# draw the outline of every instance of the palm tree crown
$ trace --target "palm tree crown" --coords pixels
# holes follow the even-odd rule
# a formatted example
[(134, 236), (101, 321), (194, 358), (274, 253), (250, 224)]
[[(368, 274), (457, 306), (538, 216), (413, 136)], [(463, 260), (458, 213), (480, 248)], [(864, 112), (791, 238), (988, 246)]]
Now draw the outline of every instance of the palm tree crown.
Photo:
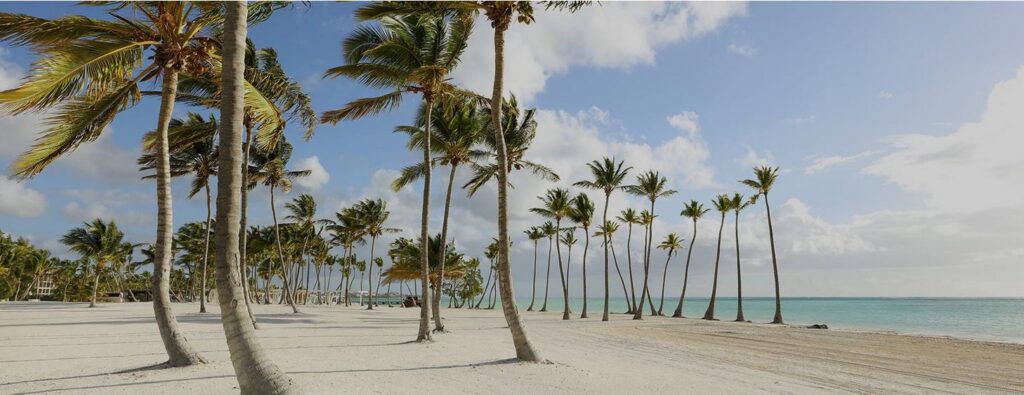
[(754, 168), (755, 178), (742, 180), (740, 182), (756, 190), (758, 194), (766, 194), (770, 192), (777, 177), (779, 168), (778, 167), (761, 166)]
[(546, 218), (550, 218), (559, 221), (572, 213), (572, 209), (570, 195), (568, 190), (561, 188), (548, 189), (544, 196), (537, 197), (542, 201), (543, 206), (529, 209), (532, 212), (538, 214)]
[(658, 172), (650, 170), (637, 176), (636, 184), (632, 185), (628, 185), (623, 188), (625, 191), (633, 195), (646, 197), (653, 202), (658, 198), (672, 195), (676, 193), (676, 190), (666, 189), (667, 179)]
[(574, 183), (575, 186), (590, 189), (603, 190), (606, 194), (610, 194), (614, 190), (620, 188), (623, 181), (632, 167), (624, 167), (624, 161), (616, 163), (614, 158), (605, 157), (600, 161), (596, 160), (587, 164), (593, 176), (593, 180), (585, 180)]

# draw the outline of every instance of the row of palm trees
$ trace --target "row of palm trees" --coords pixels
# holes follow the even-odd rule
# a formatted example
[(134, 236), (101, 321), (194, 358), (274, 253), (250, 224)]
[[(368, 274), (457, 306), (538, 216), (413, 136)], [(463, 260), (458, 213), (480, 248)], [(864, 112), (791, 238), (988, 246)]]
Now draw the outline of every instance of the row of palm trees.
[[(676, 191), (666, 188), (667, 179), (654, 170), (637, 175), (635, 184), (623, 185), (631, 168), (620, 161), (608, 157), (588, 163), (593, 179), (576, 182), (575, 187), (604, 191), (603, 225), (599, 225), (592, 236), (590, 232), (595, 206), (585, 192), (572, 196), (569, 190), (562, 188), (549, 189), (544, 195), (538, 197), (542, 205), (530, 210), (550, 220), (542, 225), (528, 229), (524, 233), (534, 246), (533, 286), (528, 311), (532, 311), (536, 302), (537, 254), (540, 239), (548, 239), (548, 261), (541, 311), (547, 311), (552, 245), (556, 252), (564, 303), (563, 319), (570, 319), (569, 291), (570, 287), (568, 269), (571, 265), (571, 250), (578, 240), (575, 235), (576, 228), (582, 228), (584, 237), (584, 249), (582, 262), (583, 302), (580, 318), (588, 318), (587, 257), (590, 237), (601, 237), (605, 253), (604, 288), (605, 301), (602, 321), (608, 321), (610, 284), (609, 260), (614, 265), (627, 300), (627, 314), (633, 314), (635, 319), (642, 319), (645, 301), (652, 315), (664, 315), (665, 287), (669, 264), (673, 256), (683, 248), (683, 238), (675, 233), (668, 233), (657, 246), (653, 246), (654, 234), (655, 204), (659, 198), (674, 195)], [(774, 235), (767, 198), (778, 175), (778, 168), (761, 166), (754, 169), (754, 178), (740, 181), (756, 191), (749, 199), (738, 193), (717, 195), (712, 203), (721, 216), (710, 301), (704, 319), (714, 320), (722, 235), (727, 213), (733, 213), (736, 251), (738, 307), (736, 321), (745, 321), (742, 306), (742, 281), (739, 239), (739, 218), (741, 211), (755, 204), (762, 197), (768, 211), (769, 233), (776, 292), (776, 310), (773, 323), (783, 324), (777, 274), (777, 263), (774, 251)], [(685, 203), (680, 215), (692, 220), (693, 231), (684, 268), (683, 285), (673, 317), (682, 317), (690, 264), (697, 231), (697, 221), (710, 211), (700, 202), (692, 200)], [(625, 208), (614, 220), (608, 220), (608, 207), (611, 194), (618, 189), (635, 196), (647, 198), (651, 207), (638, 212), (632, 208)], [(666, 261), (663, 267), (660, 300), (656, 309), (650, 290), (652, 248), (666, 250)], [(634, 277), (632, 243), (634, 224), (643, 227), (640, 298), (638, 302)], [(615, 253), (613, 236), (623, 223), (628, 228), (626, 247), (628, 286)], [(563, 268), (562, 245), (568, 247), (568, 255)], [(574, 226), (564, 226), (563, 219), (571, 221)]]

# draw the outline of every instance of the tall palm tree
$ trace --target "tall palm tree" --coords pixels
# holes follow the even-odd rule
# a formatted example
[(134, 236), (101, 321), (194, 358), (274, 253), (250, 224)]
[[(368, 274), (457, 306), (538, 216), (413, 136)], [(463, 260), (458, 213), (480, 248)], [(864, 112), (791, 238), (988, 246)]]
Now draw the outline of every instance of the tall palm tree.
[[(295, 262), (295, 267), (293, 274), (295, 280), (292, 285), (292, 295), (294, 298), (302, 278), (302, 273), (305, 269), (308, 278), (309, 262), (307, 258), (308, 248), (310, 244), (317, 235), (317, 227), (316, 212), (317, 206), (315, 200), (311, 194), (301, 194), (289, 202), (284, 205), (289, 213), (284, 219), (292, 221), (301, 236), (302, 244), (299, 262)], [(305, 285), (306, 294), (309, 294), (308, 280)], [(308, 297), (303, 299), (303, 304), (308, 303)]]
[(778, 167), (761, 166), (754, 169), (755, 178), (741, 181), (744, 184), (756, 190), (757, 193), (763, 196), (767, 213), (774, 279), (776, 308), (772, 324), (784, 324), (781, 309), (781, 301), (778, 270), (770, 208), (768, 200), (768, 194), (771, 190), (778, 175)]
[(240, 209), (241, 191), (244, 185), (241, 179), (242, 167), (242, 143), (241, 139), (244, 108), (244, 49), (247, 27), (245, 18), (248, 8), (246, 2), (228, 2), (224, 4), (227, 20), (221, 41), (224, 49), (224, 64), (222, 76), (224, 94), (221, 106), (222, 121), (220, 131), (223, 152), (219, 157), (215, 255), (218, 296), (223, 326), (233, 367), (242, 393), (265, 393), (290, 394), (302, 392), (297, 385), (267, 357), (257, 339), (245, 300), (246, 296), (241, 286), (238, 263), (240, 233)]
[[(531, 208), (530, 211), (543, 217), (555, 220), (555, 227), (556, 233), (562, 230), (561, 225), (561, 220), (571, 214), (570, 196), (568, 190), (560, 188), (549, 189), (544, 196), (538, 196), (542, 203), (542, 207)], [(565, 297), (565, 306), (563, 318), (568, 320), (570, 313), (568, 303), (568, 287), (563, 277), (563, 293)], [(560, 271), (564, 275), (562, 268), (563, 263), (561, 253), (561, 244), (557, 233), (555, 236), (555, 245)]]
[[(358, 80), (371, 87), (389, 89), (388, 93), (381, 96), (354, 100), (341, 109), (324, 112), (321, 117), (322, 122), (335, 124), (343, 119), (356, 119), (399, 106), (404, 95), (410, 93), (421, 94), (427, 119), (424, 123), (423, 163), (426, 168), (423, 176), (424, 184), (421, 220), (421, 254), (427, 254), (430, 186), (431, 180), (431, 134), (433, 107), (436, 101), (455, 94), (457, 90), (449, 81), (448, 75), (454, 70), (467, 46), (474, 20), (467, 15), (454, 16), (432, 13), (418, 13), (395, 16), (388, 15), (380, 18), (380, 27), (361, 25), (344, 41), (343, 50), (346, 64), (327, 70), (325, 77), (345, 76)], [(427, 341), (431, 339), (429, 324), (430, 296), (428, 285), (428, 257), (424, 255), (421, 259), (422, 271), (421, 299), (422, 305), (417, 341)]]
[(576, 227), (569, 227), (564, 230), (564, 233), (559, 242), (567, 247), (567, 254), (564, 271), (561, 265), (559, 266), (562, 281), (564, 306), (563, 320), (569, 320), (570, 318), (571, 310), (569, 296), (569, 291), (570, 287), (569, 280), (571, 265), (571, 255), (572, 247), (579, 241), (575, 236)]
[[(655, 203), (658, 198), (672, 195), (676, 193), (676, 190), (666, 189), (667, 179), (654, 170), (650, 170), (637, 176), (636, 184), (624, 187), (624, 190), (632, 195), (646, 197), (650, 202), (650, 214), (652, 218), (655, 217)], [(634, 319), (642, 319), (642, 306), (645, 298), (648, 292), (648, 282), (651, 250), (653, 237), (653, 219), (647, 226), (647, 237), (645, 241), (644, 278), (644, 284), (640, 302), (634, 315)], [(653, 313), (653, 303), (651, 309)]]
[(291, 285), (283, 247), (281, 242), (280, 227), (277, 219), (276, 210), (275, 190), (279, 189), (286, 194), (292, 187), (292, 179), (299, 177), (308, 176), (311, 172), (307, 170), (290, 170), (286, 168), (292, 153), (292, 146), (286, 141), (281, 141), (271, 152), (257, 151), (253, 158), (253, 168), (250, 172), (248, 181), (253, 184), (260, 183), (270, 188), (270, 202), (279, 260), (282, 271), (282, 276), (284, 283), (284, 295), (295, 314), (299, 312), (295, 304), (294, 296), (290, 292)]
[(734, 225), (737, 266), (737, 322), (745, 322), (742, 305), (742, 280), (740, 258), (739, 235), (738, 231), (739, 215), (742, 210), (756, 203), (758, 195), (753, 195), (750, 199), (745, 199), (744, 196), (735, 192), (731, 200), (731, 205), (735, 216), (734, 221)]
[[(200, 313), (206, 313), (207, 292), (207, 269), (208, 265), (212, 215), (211, 207), (212, 199), (210, 188), (210, 179), (217, 174), (218, 148), (215, 140), (217, 125), (216, 119), (212, 116), (208, 119), (204, 119), (201, 115), (190, 112), (185, 120), (172, 119), (169, 125), (168, 136), (178, 136), (188, 133), (195, 133), (200, 134), (197, 138), (170, 151), (169, 164), (171, 178), (175, 177), (192, 174), (191, 186), (188, 196), (189, 200), (201, 191), (205, 191), (206, 205), (206, 216), (204, 242), (204, 252), (202, 257)], [(140, 170), (145, 171), (155, 170), (158, 157), (152, 152), (147, 152), (138, 159)], [(155, 173), (142, 177), (146, 179), (157, 178)]]
[[(154, 245), (155, 256), (153, 282), (155, 316), (171, 366), (186, 366), (205, 362), (192, 348), (179, 329), (170, 306), (169, 287), (171, 252), (170, 244), (173, 233), (167, 134), (175, 100), (179, 76), (203, 75), (220, 68), (215, 52), (217, 40), (211, 36), (224, 22), (222, 5), (218, 3), (154, 2), (133, 2), (113, 4), (114, 20), (99, 20), (81, 16), (71, 16), (50, 20), (20, 14), (0, 13), (0, 39), (18, 45), (31, 45), (42, 57), (25, 83), (16, 88), (0, 93), (0, 108), (14, 114), (60, 107), (50, 118), (49, 127), (29, 150), (18, 158), (12, 166), (14, 177), (24, 179), (36, 175), (56, 159), (72, 151), (85, 142), (95, 141), (119, 113), (132, 107), (141, 100), (140, 83), (157, 78), (161, 79), (161, 96), (157, 127), (157, 236)], [(262, 20), (281, 4), (273, 2), (255, 4), (247, 18), (252, 22)], [(126, 15), (116, 14), (126, 8), (132, 11)], [(106, 2), (94, 4), (111, 6)]]
[(630, 292), (627, 296), (628, 306), (626, 314), (634, 314), (637, 308), (637, 303), (635, 296), (635, 283), (633, 275), (631, 245), (632, 225), (640, 223), (640, 219), (636, 211), (632, 208), (628, 208), (623, 210), (617, 218), (621, 222), (627, 224), (628, 229), (627, 236), (627, 258), (628, 272), (630, 280)]
[[(452, 193), (457, 169), (462, 165), (470, 164), (485, 156), (472, 148), (480, 141), (485, 132), (485, 121), (478, 113), (474, 102), (462, 97), (449, 97), (444, 100), (434, 109), (431, 141), (435, 156), (435, 164), (446, 165), (450, 168), (445, 198), (444, 213), (442, 219), (442, 238), (447, 239)], [(416, 126), (400, 126), (395, 130), (411, 135), (408, 146), (410, 150), (423, 148), (425, 131), (422, 125), (426, 118), (421, 110), (418, 117)], [(404, 168), (400, 177), (393, 182), (392, 187), (396, 191), (422, 177), (428, 170), (422, 163)], [(440, 316), (441, 287), (436, 287), (432, 298), (435, 326), (434, 332), (446, 332)], [(446, 260), (440, 259), (439, 275), (443, 284)], [(445, 243), (442, 243), (438, 256), (445, 256)]]
[(693, 234), (688, 251), (687, 258), (684, 270), (684, 278), (682, 291), (675, 311), (672, 317), (683, 317), (683, 308), (685, 295), (688, 282), (688, 271), (691, 258), (697, 230), (697, 221), (711, 209), (705, 209), (702, 203), (692, 199), (690, 202), (684, 204), (684, 207), (680, 215), (691, 219), (693, 223)]
[[(583, 188), (601, 190), (605, 193), (605, 199), (602, 220), (602, 224), (608, 224), (608, 210), (611, 193), (616, 189), (620, 189), (625, 178), (632, 167), (624, 167), (624, 161), (616, 163), (614, 158), (605, 157), (602, 161), (594, 161), (587, 164), (593, 176), (593, 180), (585, 180), (577, 182), (573, 185)], [(609, 251), (610, 243), (608, 238), (610, 234), (602, 231), (604, 254), (604, 279), (605, 297), (602, 321), (609, 321)]]
[(677, 250), (682, 248), (682, 239), (675, 233), (671, 233), (666, 236), (666, 238), (656, 247), (663, 250), (667, 250), (667, 254), (665, 266), (663, 272), (660, 301), (657, 315), (663, 315), (664, 299), (665, 287), (666, 283), (668, 266), (672, 256), (677, 252)]
[(614, 243), (613, 238), (614, 234), (619, 228), (618, 223), (611, 221), (607, 221), (604, 226), (599, 227), (597, 233), (596, 231), (595, 236), (601, 236), (607, 240), (611, 245), (610, 247), (614, 265), (622, 286), (627, 305), (630, 303), (629, 292), (620, 269), (617, 259), (617, 255), (614, 249)]
[(546, 235), (539, 227), (532, 227), (524, 232), (529, 240), (533, 242), (534, 246), (534, 254), (533, 277), (531, 293), (531, 300), (529, 305), (527, 311), (533, 311), (535, 301), (536, 293), (537, 256), (539, 240), (543, 239)]
[(713, 286), (708, 308), (705, 313), (703, 319), (708, 320), (715, 320), (714, 314), (717, 290), (717, 285), (721, 247), (721, 242), (722, 232), (724, 225), (726, 213), (732, 210), (732, 201), (728, 195), (724, 194), (718, 194), (713, 202), (715, 209), (721, 213), (721, 222), (718, 237), (718, 243), (716, 249), (716, 256), (714, 273), (713, 278)]
[(121, 253), (121, 247), (124, 235), (118, 228), (114, 221), (106, 222), (101, 219), (97, 219), (90, 223), (85, 223), (82, 227), (74, 228), (62, 237), (61, 242), (71, 250), (81, 255), (83, 259), (92, 259), (94, 269), (94, 278), (89, 307), (95, 307), (100, 277), (106, 266), (116, 260)]
[[(654, 239), (652, 234), (651, 236), (651, 227), (656, 217), (649, 211), (645, 209), (641, 211), (639, 216), (640, 220), (639, 224), (644, 227), (644, 240)], [(650, 315), (656, 315), (656, 311), (653, 304), (653, 298), (652, 296), (645, 299), (650, 307)], [(644, 300), (643, 295), (650, 295), (649, 287), (642, 287), (642, 298), (640, 302), (639, 308), (642, 308)], [(645, 261), (644, 270), (645, 278), (649, 277), (650, 266), (649, 261)], [(650, 252), (649, 249), (651, 246), (645, 244), (645, 248), (642, 253), (645, 257), (649, 257)], [(643, 288), (647, 288), (646, 292)]]
[[(379, 258), (375, 258), (375, 244), (377, 239), (382, 235), (386, 233), (396, 233), (401, 230), (394, 228), (385, 227), (384, 224), (388, 219), (390, 213), (387, 209), (387, 203), (381, 199), (365, 199), (355, 204), (354, 208), (358, 215), (358, 220), (362, 225), (365, 230), (365, 234), (371, 238), (370, 261), (377, 264)], [(373, 310), (373, 291), (369, 295), (367, 310)], [(372, 284), (372, 264), (370, 267), (370, 280)], [(382, 266), (383, 262), (381, 258), (378, 265)]]
[(581, 193), (574, 198), (572, 202), (572, 210), (570, 214), (570, 219), (582, 227), (584, 231), (585, 243), (582, 262), (583, 290), (583, 304), (580, 318), (588, 318), (587, 313), (587, 285), (586, 264), (590, 237), (589, 230), (593, 217), (595, 206), (592, 200), (585, 194)]
[(549, 249), (547, 259), (547, 264), (545, 285), (544, 300), (540, 312), (547, 312), (547, 307), (551, 269), (552, 249), (555, 243), (554, 239), (558, 234), (558, 229), (551, 221), (546, 221), (540, 228), (541, 232), (548, 238)]

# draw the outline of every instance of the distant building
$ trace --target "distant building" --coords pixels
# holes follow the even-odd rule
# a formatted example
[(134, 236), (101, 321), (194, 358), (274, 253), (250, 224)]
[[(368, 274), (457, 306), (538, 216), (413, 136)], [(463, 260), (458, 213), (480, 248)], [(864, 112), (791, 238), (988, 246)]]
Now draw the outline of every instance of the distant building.
[(54, 285), (53, 277), (54, 271), (47, 271), (40, 279), (37, 286), (35, 290), (35, 294), (37, 297), (52, 296)]

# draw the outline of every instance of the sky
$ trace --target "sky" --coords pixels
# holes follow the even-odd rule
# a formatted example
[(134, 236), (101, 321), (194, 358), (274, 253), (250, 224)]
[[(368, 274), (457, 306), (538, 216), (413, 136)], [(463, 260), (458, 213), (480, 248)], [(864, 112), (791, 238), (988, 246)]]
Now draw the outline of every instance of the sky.
[[(506, 38), (506, 88), (527, 107), (537, 108), (538, 134), (526, 158), (552, 167), (562, 178), (557, 184), (514, 173), (509, 200), (513, 246), (513, 270), (517, 295), (529, 296), (534, 250), (521, 231), (544, 221), (528, 211), (548, 187), (566, 187), (590, 176), (585, 163), (610, 155), (634, 168), (628, 179), (647, 169), (661, 171), (677, 194), (657, 202), (654, 243), (673, 231), (690, 243), (693, 224), (678, 215), (684, 201), (699, 200), (707, 206), (717, 193), (753, 192), (736, 181), (750, 177), (752, 167), (766, 164), (780, 167), (780, 176), (770, 196), (783, 296), (1013, 296), (1024, 296), (1024, 144), (1024, 3), (603, 3), (574, 14), (539, 12), (533, 25), (513, 25)], [(57, 240), (69, 229), (97, 217), (116, 220), (132, 241), (147, 242), (155, 236), (154, 183), (141, 180), (136, 165), (141, 134), (155, 127), (157, 102), (149, 98), (116, 119), (100, 139), (55, 162), (40, 175), (22, 184), (0, 176), (0, 230), (26, 237), (62, 256), (73, 257)], [(303, 141), (301, 127), (289, 128), (288, 137), (295, 145), (292, 168), (313, 170), (279, 205), (303, 192), (316, 196), (322, 218), (362, 198), (384, 198), (392, 211), (389, 225), (405, 229), (405, 236), (418, 235), (421, 183), (395, 192), (388, 187), (401, 168), (418, 160), (393, 127), (411, 122), (416, 102), (410, 98), (400, 109), (364, 120), (319, 126), (310, 142)], [(379, 93), (348, 80), (321, 78), (326, 69), (342, 64), (340, 43), (358, 24), (351, 12), (358, 4), (316, 3), (278, 12), (268, 21), (249, 30), (256, 46), (276, 48), (285, 70), (311, 94), (316, 111), (336, 109), (353, 99)], [(453, 199), (451, 232), (460, 251), (483, 258), (483, 247), (496, 235), (496, 191), (492, 184), (471, 198), (460, 192)], [(773, 294), (765, 205), (761, 202), (743, 212), (738, 226), (746, 297)], [(478, 21), (453, 82), (489, 95), (493, 74), (493, 50), (489, 24)], [(688, 289), (695, 295), (709, 295), (720, 216), (712, 212), (698, 223)], [(44, 114), (0, 115), (0, 163), (9, 164), (43, 128)], [(26, 48), (0, 43), (0, 90), (16, 87), (36, 58)], [(4, 3), (0, 10), (51, 18), (78, 13), (105, 19), (104, 9), (65, 3)], [(720, 294), (735, 295), (735, 227), (730, 213), (722, 237)], [(202, 196), (187, 200), (187, 178), (173, 182), (175, 226), (205, 218)], [(591, 295), (601, 294), (603, 256), (595, 237), (587, 259)], [(266, 225), (271, 222), (268, 192), (262, 187), (251, 195), (250, 222)], [(669, 260), (668, 294), (679, 292), (686, 250)], [(609, 212), (645, 208), (647, 202), (615, 193)], [(439, 230), (444, 184), (433, 189), (431, 230)], [(582, 242), (574, 248), (569, 274), (580, 278)], [(625, 262), (625, 226), (614, 240), (621, 264)], [(659, 280), (666, 256), (657, 249), (651, 262)], [(546, 242), (540, 242), (540, 277), (546, 265)], [(178, 104), (174, 115), (183, 117), (191, 109)], [(465, 182), (469, 173), (459, 172), (456, 182)], [(612, 278), (613, 297), (621, 294)]]

